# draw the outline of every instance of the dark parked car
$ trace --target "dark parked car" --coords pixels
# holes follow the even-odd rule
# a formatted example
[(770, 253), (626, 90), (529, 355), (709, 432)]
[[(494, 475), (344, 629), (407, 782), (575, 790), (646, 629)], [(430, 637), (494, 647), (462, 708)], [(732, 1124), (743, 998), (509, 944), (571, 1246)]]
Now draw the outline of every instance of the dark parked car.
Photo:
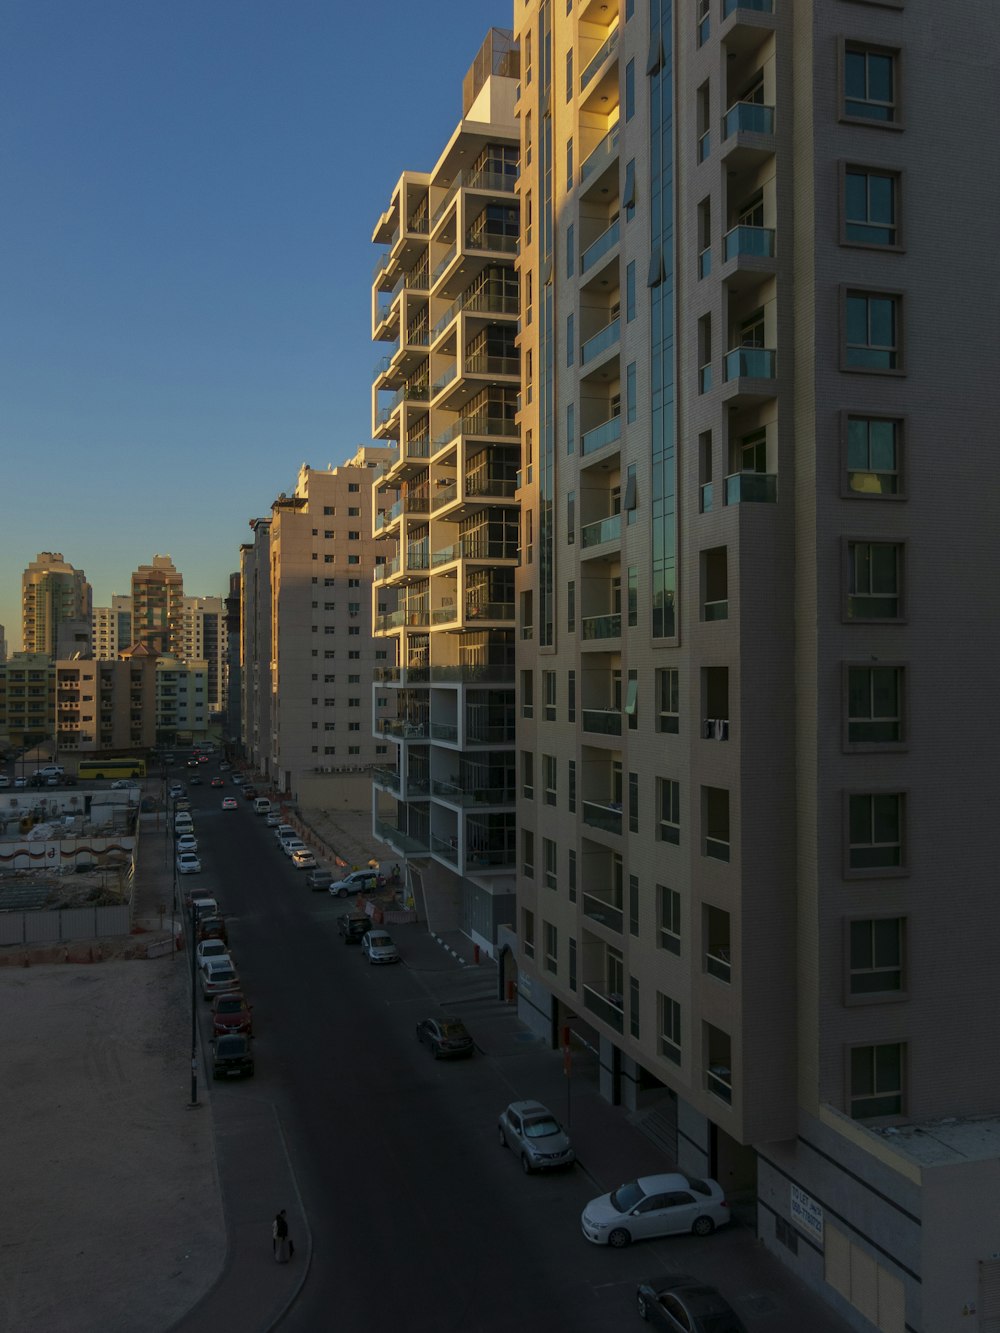
[(443, 1016), (439, 1018), (427, 1018), (419, 1021), (416, 1026), (417, 1039), (429, 1046), (435, 1058), (457, 1058), (473, 1055), (474, 1045), (471, 1037), (461, 1021), (455, 1018)]
[(253, 1036), (252, 1008), (240, 992), (225, 992), (215, 996), (212, 1006), (213, 1033), (216, 1037), (233, 1033), (243, 1033)]
[(225, 920), (219, 916), (209, 916), (201, 919), (197, 924), (197, 938), (198, 942), (208, 939), (219, 939), (228, 943), (228, 937)]
[(244, 785), (242, 789), (242, 793), (245, 799), (250, 800), (255, 799), (258, 794), (256, 788), (251, 785)]
[(350, 913), (344, 913), (337, 918), (338, 930), (344, 940), (345, 944), (360, 944), (361, 940), (371, 927), (371, 919), (366, 915), (361, 915)]
[(639, 1285), (637, 1293), (637, 1310), (640, 1317), (657, 1327), (669, 1330), (673, 1333), (746, 1333), (746, 1329), (729, 1304), (717, 1290), (688, 1275), (678, 1275), (667, 1278), (655, 1279)]
[(324, 891), (328, 889), (332, 879), (332, 874), (329, 869), (318, 865), (317, 867), (309, 871), (306, 877), (306, 882), (310, 890), (319, 891)]
[(254, 1064), (252, 1038), (244, 1034), (220, 1035), (213, 1039), (213, 1077), (217, 1079), (225, 1077), (252, 1077), (254, 1073)]

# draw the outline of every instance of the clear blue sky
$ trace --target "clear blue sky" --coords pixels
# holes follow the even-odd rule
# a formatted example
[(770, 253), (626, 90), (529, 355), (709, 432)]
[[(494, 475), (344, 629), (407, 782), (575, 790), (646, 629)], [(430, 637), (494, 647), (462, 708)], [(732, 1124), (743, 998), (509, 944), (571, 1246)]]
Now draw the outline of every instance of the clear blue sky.
[(370, 342), (371, 232), (402, 170), (430, 168), (461, 115), (461, 82), (490, 26), (511, 27), (512, 0), (426, 0), (422, 5), (319, 0), (3, 0), (0, 25), (0, 613), (11, 647), (20, 647), (20, 573), (38, 551), (55, 550), (88, 574), (97, 605), (129, 590), (130, 571), (156, 554), (171, 554), (190, 594), (223, 595), (250, 517), (266, 513), (279, 490), (291, 490), (299, 464), (339, 464), (370, 438), (370, 383), (378, 348)]

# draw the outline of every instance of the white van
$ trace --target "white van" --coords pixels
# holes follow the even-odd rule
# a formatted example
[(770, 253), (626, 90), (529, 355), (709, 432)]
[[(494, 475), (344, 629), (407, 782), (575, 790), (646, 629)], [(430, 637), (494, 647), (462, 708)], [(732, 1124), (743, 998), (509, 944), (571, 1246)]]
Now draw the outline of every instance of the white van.
[(193, 831), (193, 821), (189, 812), (185, 811), (181, 811), (175, 815), (174, 826), (175, 834), (184, 833), (189, 833)]
[(253, 807), (255, 814), (260, 815), (268, 815), (271, 811), (271, 803), (268, 798), (260, 797), (254, 798)]

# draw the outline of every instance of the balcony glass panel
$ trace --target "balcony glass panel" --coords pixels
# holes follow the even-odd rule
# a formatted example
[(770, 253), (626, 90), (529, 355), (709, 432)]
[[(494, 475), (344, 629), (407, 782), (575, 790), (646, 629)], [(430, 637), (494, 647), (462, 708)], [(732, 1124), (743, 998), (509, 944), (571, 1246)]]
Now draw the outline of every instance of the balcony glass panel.
[(726, 354), (724, 365), (726, 382), (743, 377), (765, 379), (775, 378), (776, 352), (772, 349), (753, 347), (737, 347)]
[(581, 453), (585, 456), (621, 438), (621, 415), (618, 414), (585, 432), (581, 435)]
[(584, 985), (583, 990), (584, 1004), (586, 1009), (615, 1030), (622, 1034), (624, 1026), (623, 999), (621, 995), (605, 995), (589, 986)]
[(603, 926), (618, 933), (623, 933), (623, 913), (621, 907), (617, 906), (594, 894), (585, 893), (582, 895), (584, 916), (599, 923)]
[(581, 544), (583, 548), (590, 548), (611, 541), (620, 539), (622, 517), (620, 513), (586, 525), (581, 528)]
[(580, 265), (581, 274), (585, 274), (595, 263), (617, 244), (620, 238), (620, 219), (616, 218), (614, 222), (581, 254)]
[(705, 958), (705, 971), (728, 984), (731, 980), (731, 968), (730, 953), (728, 949), (719, 946), (707, 952)]
[(520, 357), (494, 356), (481, 353), (469, 358), (466, 364), (465, 373), (492, 376), (501, 375), (518, 376), (520, 372)]
[(458, 849), (457, 838), (444, 838), (432, 834), (431, 841), (431, 851), (457, 867), (458, 861)]
[(709, 601), (704, 604), (704, 621), (710, 621), (723, 620), (728, 619), (728, 599), (720, 599), (722, 600)]
[(621, 637), (621, 613), (583, 618), (581, 622), (582, 635), (585, 640), (595, 640)]
[(580, 91), (582, 92), (597, 73), (612, 52), (617, 49), (619, 38), (619, 31), (616, 27), (585, 68), (580, 77)]
[(699, 254), (698, 265), (698, 275), (699, 279), (707, 278), (711, 272), (711, 250), (708, 246)]
[(700, 137), (698, 141), (698, 162), (700, 163), (706, 160), (710, 154), (711, 146), (710, 131), (705, 131)]
[(458, 736), (458, 726), (453, 724), (433, 723), (430, 729), (431, 737), (436, 740), (452, 743), (457, 742)]
[(723, 139), (727, 139), (737, 133), (773, 134), (774, 108), (756, 102), (737, 102), (726, 112), (723, 122)]
[(582, 184), (593, 174), (608, 165), (617, 152), (619, 137), (619, 127), (617, 123), (605, 136), (583, 163), (580, 170), (580, 178)]
[(622, 812), (620, 803), (604, 804), (585, 800), (582, 804), (583, 823), (605, 832), (620, 835), (622, 831)]
[(413, 855), (426, 853), (429, 849), (427, 835), (413, 835), (405, 833), (389, 821), (376, 819), (374, 823), (374, 830), (376, 837), (398, 848), (404, 853)]
[(606, 709), (591, 709), (583, 708), (582, 713), (582, 725), (583, 731), (597, 734), (620, 736), (622, 729), (621, 714), (620, 710)]
[(726, 477), (726, 505), (749, 502), (776, 503), (777, 497), (777, 474), (757, 473), (738, 473)]
[(726, 261), (742, 256), (762, 257), (769, 258), (774, 257), (774, 230), (770, 228), (742, 225), (729, 230), (724, 239), (724, 252)]
[(713, 503), (713, 483), (709, 482), (701, 485), (701, 512), (706, 513), (711, 512)]
[(620, 335), (620, 320), (616, 318), (585, 342), (581, 348), (581, 364), (585, 365), (590, 361), (618, 343)]
[(372, 771), (372, 778), (375, 783), (380, 786), (398, 793), (401, 786), (401, 778), (399, 773), (395, 770), (375, 767)]
[(728, 1104), (732, 1103), (732, 1074), (730, 1069), (723, 1065), (710, 1065), (706, 1072), (706, 1085), (709, 1091)]
[(725, 19), (738, 10), (747, 10), (758, 13), (773, 14), (773, 0), (723, 0), (723, 18)]

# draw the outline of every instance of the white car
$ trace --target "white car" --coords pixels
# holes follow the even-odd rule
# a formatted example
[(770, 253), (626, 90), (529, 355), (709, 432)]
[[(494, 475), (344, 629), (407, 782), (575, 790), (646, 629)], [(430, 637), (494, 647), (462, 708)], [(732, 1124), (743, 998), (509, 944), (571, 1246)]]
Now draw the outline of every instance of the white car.
[(140, 784), (134, 779), (119, 779), (111, 782), (111, 790), (138, 789)]
[(177, 869), (180, 874), (196, 873), (200, 872), (202, 868), (201, 863), (197, 855), (193, 852), (182, 852), (177, 856), (176, 861)]
[(291, 854), (291, 858), (293, 866), (298, 869), (313, 869), (318, 865), (315, 856), (312, 851), (307, 848), (294, 850)]
[(186, 852), (197, 852), (198, 848), (197, 839), (193, 833), (182, 833), (177, 837), (176, 844), (176, 849), (177, 853)]
[(11, 784), (11, 780), (9, 776), (5, 774), (0, 774), (0, 788), (8, 788)]
[(583, 1235), (593, 1243), (621, 1249), (634, 1240), (690, 1233), (704, 1237), (730, 1221), (730, 1210), (721, 1187), (715, 1180), (691, 1178), (679, 1173), (670, 1173), (643, 1177), (620, 1186), (617, 1190), (589, 1201), (581, 1216)]
[(207, 1002), (216, 994), (240, 990), (240, 979), (229, 957), (221, 958), (207, 958), (200, 967), (202, 994)]
[(279, 822), (274, 828), (274, 834), (276, 839), (279, 843), (286, 838), (297, 838), (298, 835), (295, 829), (284, 823)]
[(281, 841), (279, 845), (286, 855), (291, 858), (295, 852), (309, 850), (304, 842), (295, 836)]
[(197, 947), (195, 957), (197, 967), (201, 968), (202, 964), (210, 958), (215, 959), (225, 959), (234, 966), (229, 950), (228, 944), (222, 940), (215, 938), (201, 941)]
[(351, 894), (366, 890), (374, 890), (377, 886), (378, 877), (376, 872), (366, 869), (351, 872), (346, 876), (330, 884), (329, 892), (332, 896), (345, 897)]
[(279, 813), (272, 810), (265, 815), (265, 826), (276, 829), (281, 825), (281, 817)]
[(370, 964), (388, 964), (401, 962), (401, 958), (397, 948), (390, 935), (384, 929), (376, 928), (368, 931), (363, 937), (361, 943), (362, 951), (367, 957)]

